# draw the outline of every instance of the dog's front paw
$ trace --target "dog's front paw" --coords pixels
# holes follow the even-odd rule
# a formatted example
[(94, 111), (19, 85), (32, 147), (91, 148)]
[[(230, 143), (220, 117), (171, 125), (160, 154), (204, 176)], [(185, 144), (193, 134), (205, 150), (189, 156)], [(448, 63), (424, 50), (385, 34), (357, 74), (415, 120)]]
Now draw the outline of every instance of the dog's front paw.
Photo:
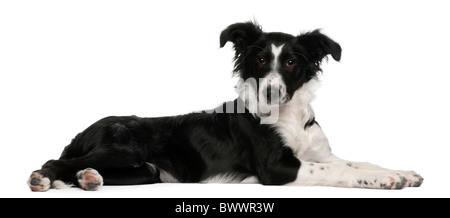
[(399, 173), (392, 172), (386, 171), (388, 172), (374, 172), (370, 173), (370, 175), (365, 178), (361, 178), (357, 179), (357, 186), (363, 188), (385, 189), (402, 189), (406, 187), (408, 183), (408, 182), (407, 178)]
[(404, 176), (407, 180), (407, 187), (419, 187), (423, 182), (423, 177), (421, 176), (417, 173), (413, 171), (398, 171), (398, 173)]

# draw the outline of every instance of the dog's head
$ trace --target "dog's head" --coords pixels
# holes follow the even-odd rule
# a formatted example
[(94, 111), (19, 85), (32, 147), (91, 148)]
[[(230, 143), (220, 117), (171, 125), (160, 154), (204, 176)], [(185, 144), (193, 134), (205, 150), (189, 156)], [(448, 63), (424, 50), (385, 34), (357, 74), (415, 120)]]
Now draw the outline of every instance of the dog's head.
[(306, 83), (316, 76), (320, 70), (320, 63), (326, 56), (330, 54), (334, 60), (339, 61), (341, 57), (341, 49), (340, 45), (329, 38), (318, 30), (316, 30), (295, 36), (283, 33), (275, 32), (263, 32), (260, 26), (252, 22), (240, 23), (232, 24), (221, 33), (220, 40), (220, 47), (223, 47), (229, 41), (234, 43), (235, 55), (235, 74), (241, 78), (243, 82), (237, 85), (238, 92), (245, 92), (246, 98), (257, 98), (258, 104), (281, 105), (288, 103), (296, 90), (298, 90)]

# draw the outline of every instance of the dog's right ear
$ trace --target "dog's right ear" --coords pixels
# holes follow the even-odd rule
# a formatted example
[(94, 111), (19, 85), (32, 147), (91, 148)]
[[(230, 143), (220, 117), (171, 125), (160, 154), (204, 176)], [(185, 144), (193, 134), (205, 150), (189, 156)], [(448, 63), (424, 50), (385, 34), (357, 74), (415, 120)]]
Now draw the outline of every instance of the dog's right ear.
[(220, 36), (220, 48), (224, 47), (227, 42), (229, 41), (234, 43), (234, 48), (236, 52), (236, 55), (240, 54), (245, 48), (254, 43), (260, 38), (263, 33), (260, 26), (255, 23), (251, 22), (244, 23), (237, 23), (230, 25), (227, 29), (223, 30)]

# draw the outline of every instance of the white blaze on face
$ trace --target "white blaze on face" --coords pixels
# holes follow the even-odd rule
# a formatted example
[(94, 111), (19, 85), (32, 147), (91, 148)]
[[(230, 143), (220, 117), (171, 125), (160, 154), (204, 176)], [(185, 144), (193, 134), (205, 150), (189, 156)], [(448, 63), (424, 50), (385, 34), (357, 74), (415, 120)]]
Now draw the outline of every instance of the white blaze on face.
[[(282, 77), (278, 70), (279, 66), (279, 57), (282, 51), (284, 44), (277, 46), (273, 44), (271, 46), (271, 50), (273, 57), (271, 64), (271, 70), (264, 78), (260, 79), (260, 88), (258, 93), (259, 97), (259, 100), (266, 104), (280, 104), (286, 102), (287, 98), (286, 86), (283, 81)], [(272, 100), (270, 103), (267, 99), (270, 94)]]
[(276, 46), (273, 44), (272, 43), (271, 48), (273, 56), (273, 61), (271, 66), (272, 68), (271, 72), (276, 72), (278, 67), (278, 59), (284, 45), (285, 44), (279, 45), (281, 46)]

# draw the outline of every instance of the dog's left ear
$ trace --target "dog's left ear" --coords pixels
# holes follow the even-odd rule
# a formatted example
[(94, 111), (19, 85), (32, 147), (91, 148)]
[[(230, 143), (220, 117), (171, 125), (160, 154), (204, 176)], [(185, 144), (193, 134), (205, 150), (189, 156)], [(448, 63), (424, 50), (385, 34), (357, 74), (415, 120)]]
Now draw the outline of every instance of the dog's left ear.
[(331, 54), (332, 58), (338, 62), (341, 58), (341, 54), (342, 50), (339, 44), (334, 41), (327, 36), (323, 34), (318, 30), (314, 30), (314, 31), (297, 36), (297, 44), (300, 44), (308, 53), (308, 58), (313, 62), (320, 62), (323, 58), (329, 54)]
[(254, 43), (261, 37), (262, 33), (261, 27), (257, 24), (252, 22), (246, 22), (244, 23), (236, 23), (231, 25), (224, 30), (222, 32), (220, 36), (220, 48), (224, 47), (227, 42), (230, 41), (234, 43), (234, 47), (237, 55), (243, 52), (246, 48)]

